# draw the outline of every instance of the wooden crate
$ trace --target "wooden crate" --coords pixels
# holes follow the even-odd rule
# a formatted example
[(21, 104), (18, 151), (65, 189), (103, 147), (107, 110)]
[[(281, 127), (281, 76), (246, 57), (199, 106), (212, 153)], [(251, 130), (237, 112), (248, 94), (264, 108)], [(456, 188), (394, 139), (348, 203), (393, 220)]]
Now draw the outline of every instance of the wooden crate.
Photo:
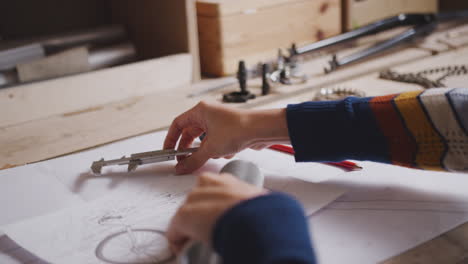
[(354, 29), (384, 18), (396, 15), (402, 13), (413, 13), (438, 12), (438, 0), (343, 0), (343, 27), (345, 31)]
[(275, 59), (278, 48), (288, 48), (293, 42), (301, 45), (338, 34), (341, 29), (341, 5), (340, 0), (197, 0), (197, 12), (199, 35), (200, 52), (202, 72), (209, 75), (221, 76), (236, 73), (238, 60), (245, 60), (248, 65), (253, 65), (261, 61)]

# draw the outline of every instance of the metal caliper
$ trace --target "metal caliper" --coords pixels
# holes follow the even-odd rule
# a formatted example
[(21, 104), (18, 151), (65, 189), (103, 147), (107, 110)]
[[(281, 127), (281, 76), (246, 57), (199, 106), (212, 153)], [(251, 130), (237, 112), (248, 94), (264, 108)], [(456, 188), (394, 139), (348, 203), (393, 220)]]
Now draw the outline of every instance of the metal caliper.
[(124, 156), (120, 159), (106, 160), (103, 159), (93, 162), (91, 168), (92, 172), (96, 174), (101, 174), (102, 167), (106, 166), (119, 165), (128, 165), (128, 172), (134, 171), (139, 165), (168, 161), (173, 160), (178, 156), (190, 154), (194, 152), (199, 148), (188, 148), (190, 149), (178, 150), (170, 149), (166, 150), (162, 150), (154, 151), (132, 154), (128, 157)]

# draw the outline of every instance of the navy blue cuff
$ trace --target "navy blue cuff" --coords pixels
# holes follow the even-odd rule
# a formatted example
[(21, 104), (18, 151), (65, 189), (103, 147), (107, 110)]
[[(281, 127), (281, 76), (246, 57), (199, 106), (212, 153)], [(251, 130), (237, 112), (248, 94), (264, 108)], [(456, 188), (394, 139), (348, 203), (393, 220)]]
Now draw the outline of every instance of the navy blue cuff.
[(224, 213), (216, 223), (213, 234), (213, 246), (215, 250), (222, 258), (224, 264), (273, 264), (285, 263), (308, 264), (315, 264), (315, 258), (310, 239), (307, 221), (301, 206), (296, 200), (284, 194), (278, 193), (273, 193), (242, 202)]
[(375, 117), (369, 104), (370, 98), (363, 98), (349, 97), (339, 101), (310, 102), (293, 105), (288, 105), (286, 114), (289, 136), (295, 152), (295, 157), (297, 162), (308, 161), (322, 162), (333, 161), (341, 161), (346, 159), (365, 160), (370, 160), (382, 162), (389, 162), (388, 148), (386, 140), (377, 124)]

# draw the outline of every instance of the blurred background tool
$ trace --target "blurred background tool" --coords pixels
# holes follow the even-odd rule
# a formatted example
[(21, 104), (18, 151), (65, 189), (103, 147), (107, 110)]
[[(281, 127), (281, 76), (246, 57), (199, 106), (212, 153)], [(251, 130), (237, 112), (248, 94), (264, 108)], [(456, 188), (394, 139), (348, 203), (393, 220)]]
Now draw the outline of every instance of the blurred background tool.
[[(135, 61), (137, 57), (137, 53), (133, 44), (127, 40), (127, 35), (125, 29), (120, 25), (107, 26), (50, 36), (38, 37), (31, 40), (16, 40), (2, 45), (4, 50), (0, 52), (0, 87), (10, 86), (16, 84), (43, 80), (91, 71), (128, 63)], [(26, 44), (32, 41), (35, 42), (32, 44)]]
[(223, 95), (223, 102), (230, 103), (243, 103), (249, 101), (247, 100), (255, 99), (256, 96), (250, 92), (247, 88), (247, 84), (248, 74), (245, 63), (244, 61), (239, 61), (239, 63), (237, 75), (237, 79), (239, 83), (240, 91), (231, 92)]
[(355, 30), (299, 48), (293, 45), (291, 49), (291, 54), (295, 56), (317, 51), (360, 38), (366, 36), (375, 34), (399, 27), (406, 26), (415, 26), (406, 31), (388, 40), (358, 52), (339, 59), (336, 55), (333, 55), (328, 67), (324, 69), (325, 73), (329, 73), (343, 66), (358, 62), (399, 46), (403, 44), (411, 42), (419, 38), (427, 35), (434, 31), (440, 23), (451, 21), (468, 19), (468, 10), (462, 10), (460, 11), (438, 13), (416, 14), (402, 14), (381, 20)]

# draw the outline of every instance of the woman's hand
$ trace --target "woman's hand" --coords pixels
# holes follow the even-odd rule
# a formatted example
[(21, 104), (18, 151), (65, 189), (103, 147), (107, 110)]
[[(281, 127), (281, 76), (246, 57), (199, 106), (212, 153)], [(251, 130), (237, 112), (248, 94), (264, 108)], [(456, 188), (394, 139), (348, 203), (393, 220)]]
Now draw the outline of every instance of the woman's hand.
[(167, 236), (172, 251), (177, 254), (181, 251), (187, 242), (191, 240), (200, 241), (207, 244), (211, 243), (211, 238), (214, 226), (219, 217), (226, 211), (241, 201), (252, 198), (265, 193), (263, 189), (246, 183), (241, 181), (229, 174), (222, 174), (204, 173), (198, 177), (198, 184), (188, 196), (184, 204), (180, 207), (170, 223)]
[(179, 174), (190, 173), (201, 167), (209, 158), (230, 158), (237, 153), (246, 148), (260, 149), (273, 144), (289, 142), (289, 138), (286, 121), (286, 116), (285, 109), (261, 110), (256, 111), (236, 109), (227, 107), (220, 104), (213, 104), (201, 102), (194, 107), (176, 118), (172, 123), (165, 140), (164, 145), (164, 149), (172, 149), (176, 147), (179, 140), (178, 149), (184, 149), (189, 148), (193, 141), (202, 134), (205, 133), (206, 135), (198, 151), (187, 157), (180, 158), (175, 171)]

